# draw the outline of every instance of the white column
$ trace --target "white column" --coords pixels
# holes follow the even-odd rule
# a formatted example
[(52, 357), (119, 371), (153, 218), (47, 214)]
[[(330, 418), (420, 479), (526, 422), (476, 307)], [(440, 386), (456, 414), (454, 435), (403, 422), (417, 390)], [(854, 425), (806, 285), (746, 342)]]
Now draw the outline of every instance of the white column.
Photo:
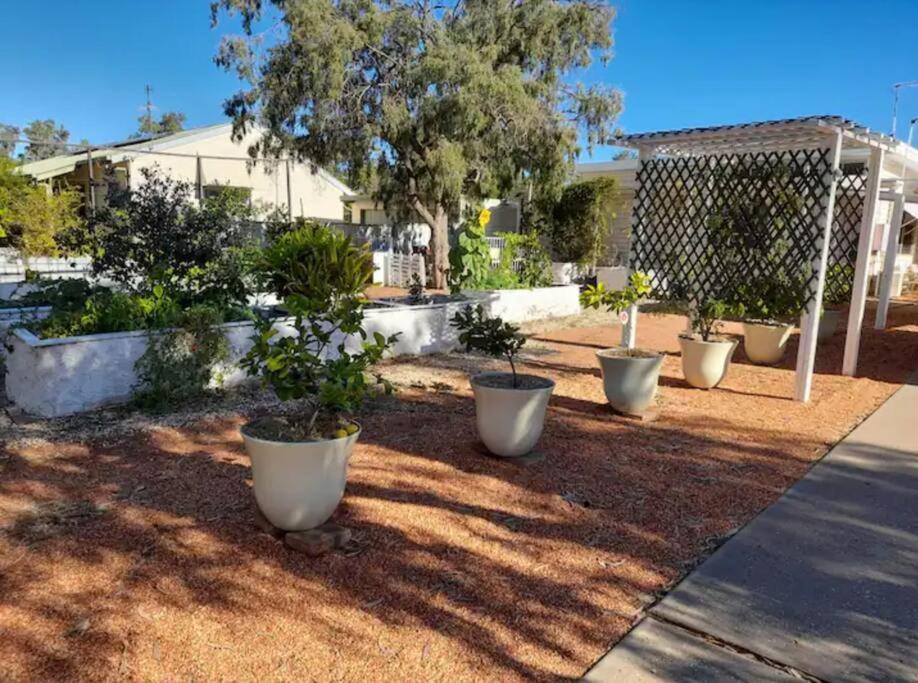
[(880, 191), (880, 176), (885, 152), (880, 148), (873, 148), (870, 153), (868, 181), (864, 201), (863, 213), (858, 248), (846, 336), (842, 371), (844, 375), (854, 376), (856, 372), (869, 278), (868, 268), (874, 226)]
[[(634, 349), (636, 345), (636, 332), (638, 312), (638, 307), (634, 305), (627, 310), (627, 320), (622, 326), (622, 331), (621, 346), (630, 349)], [(635, 188), (635, 202), (632, 207), (631, 251), (634, 247), (635, 229), (635, 220), (637, 208), (637, 197), (641, 189), (639, 185)], [(649, 156), (653, 156), (646, 149), (640, 148), (638, 155), (638, 163), (636, 171), (636, 178), (640, 178), (640, 171), (643, 164)], [(626, 286), (630, 283), (631, 267), (630, 269), (631, 254), (629, 254), (629, 266), (626, 272)]]
[(883, 268), (879, 283), (878, 304), (875, 322), (875, 329), (881, 330), (886, 328), (888, 312), (891, 295), (894, 271), (904, 210), (905, 198), (901, 192), (895, 195), (892, 214), (885, 246), (885, 254)]
[(794, 399), (806, 403), (810, 398), (815, 361), (819, 323), (821, 315), (826, 273), (834, 219), (834, 210), (838, 175), (843, 138), (840, 130), (836, 135), (830, 154), (830, 167), (826, 173), (830, 184), (819, 226), (822, 234), (819, 252), (814, 259), (812, 266), (817, 275), (815, 292), (808, 302), (800, 321), (800, 335), (796, 363)]

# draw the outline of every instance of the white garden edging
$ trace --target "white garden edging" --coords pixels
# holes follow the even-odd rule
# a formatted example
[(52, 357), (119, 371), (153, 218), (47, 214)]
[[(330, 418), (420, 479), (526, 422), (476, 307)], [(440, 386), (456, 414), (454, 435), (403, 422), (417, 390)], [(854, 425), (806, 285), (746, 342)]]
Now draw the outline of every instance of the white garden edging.
[[(148, 333), (144, 331), (123, 332), (53, 339), (40, 339), (26, 329), (12, 330), (8, 340), (13, 350), (7, 354), (6, 390), (8, 398), (23, 412), (43, 417), (59, 417), (129, 400), (137, 381), (135, 365), (146, 349)], [(468, 304), (482, 303), (489, 315), (498, 315), (511, 322), (574, 314), (580, 311), (577, 286), (532, 289), (469, 292), (469, 300), (418, 306), (390, 305), (367, 309), (364, 326), (369, 335), (379, 332), (386, 337), (399, 333), (400, 337), (391, 350), (391, 355), (421, 355), (451, 351), (457, 346), (458, 332), (448, 323), (454, 314)], [(229, 365), (223, 371), (223, 386), (234, 386), (245, 380), (247, 375), (236, 365), (252, 345), (253, 323), (237, 322), (223, 325), (230, 345)], [(294, 333), (288, 322), (282, 319), (274, 323), (282, 335)], [(361, 341), (357, 336), (346, 340), (349, 350), (359, 350)]]

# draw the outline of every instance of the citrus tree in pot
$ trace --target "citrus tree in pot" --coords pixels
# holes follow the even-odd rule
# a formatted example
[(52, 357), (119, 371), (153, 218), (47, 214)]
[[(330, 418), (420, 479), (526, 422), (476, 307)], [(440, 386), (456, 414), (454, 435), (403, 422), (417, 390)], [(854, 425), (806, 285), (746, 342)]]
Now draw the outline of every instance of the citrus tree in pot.
[[(636, 348), (615, 347), (597, 351), (597, 357), (602, 373), (604, 393), (613, 410), (628, 414), (639, 414), (651, 405), (656, 393), (663, 354), (651, 350)], [(607, 290), (602, 283), (587, 287), (581, 295), (581, 306), (595, 309), (604, 308), (610, 312), (622, 316), (627, 316), (628, 309), (650, 293), (651, 289), (649, 277), (642, 273), (632, 273), (627, 288), (620, 290)]]
[[(366, 248), (353, 245), (347, 236), (320, 225), (309, 223), (284, 235), (261, 254), (256, 270), (264, 285), (281, 299), (290, 317), (283, 335), (271, 318), (258, 321), (252, 347), (241, 363), (250, 375), (260, 375), (282, 401), (297, 401), (294, 411), (288, 417), (256, 420), (242, 427), (242, 435), (251, 460), (256, 501), (265, 517), (275, 526), (288, 531), (305, 530), (321, 525), (331, 516), (343, 496), (348, 462), (361, 430), (360, 425), (347, 418), (379, 384), (388, 392), (392, 387), (378, 375), (374, 380), (367, 375), (395, 339), (377, 334), (369, 341), (362, 325), (366, 300), (363, 293), (373, 274), (372, 256)], [(362, 341), (359, 352), (349, 352), (346, 338), (358, 335)]]
[(782, 272), (768, 277), (757, 278), (737, 287), (738, 301), (743, 306), (744, 316), (743, 326), (745, 353), (752, 363), (762, 365), (775, 365), (783, 359), (793, 327), (792, 321), (800, 316), (805, 303), (806, 287), (803, 278), (788, 276)]
[(853, 281), (854, 269), (850, 264), (836, 263), (829, 268), (826, 275), (825, 290), (817, 338), (821, 342), (831, 338), (837, 330), (841, 316), (841, 309), (850, 302), (851, 292)]
[(471, 382), (476, 404), (476, 422), (479, 435), (490, 452), (500, 457), (519, 457), (531, 451), (542, 433), (548, 402), (555, 385), (549, 378), (517, 373), (515, 356), (525, 343), (525, 338), (519, 332), (519, 328), (496, 317), (490, 318), (485, 315), (482, 305), (473, 308), (468, 305), (451, 319), (451, 325), (459, 329), (459, 340), (469, 351), (476, 350), (492, 356), (506, 358), (510, 365), (511, 372), (483, 372), (472, 376)]
[(708, 298), (691, 309), (689, 317), (693, 334), (681, 334), (679, 338), (682, 355), (682, 368), (686, 381), (694, 387), (707, 389), (717, 386), (725, 377), (737, 344), (736, 340), (720, 337), (721, 320), (728, 316), (735, 315), (742, 316), (742, 306), (732, 305), (718, 299)]

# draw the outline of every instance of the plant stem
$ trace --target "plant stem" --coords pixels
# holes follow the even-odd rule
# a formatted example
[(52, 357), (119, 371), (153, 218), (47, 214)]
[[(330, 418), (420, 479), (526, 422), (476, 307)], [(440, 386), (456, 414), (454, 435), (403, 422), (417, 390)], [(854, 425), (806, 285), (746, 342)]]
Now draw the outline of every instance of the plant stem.
[(511, 368), (512, 376), (512, 384), (513, 388), (518, 388), (518, 380), (515, 365), (512, 354), (507, 354), (508, 360), (510, 364)]

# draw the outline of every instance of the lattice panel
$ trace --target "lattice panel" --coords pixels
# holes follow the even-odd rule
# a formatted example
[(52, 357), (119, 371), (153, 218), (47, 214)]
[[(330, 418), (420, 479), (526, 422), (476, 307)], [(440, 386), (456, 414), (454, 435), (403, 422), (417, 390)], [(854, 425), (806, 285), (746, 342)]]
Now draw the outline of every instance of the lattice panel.
[(865, 166), (861, 172), (841, 176), (837, 185), (834, 215), (834, 222), (828, 261), (829, 268), (826, 281), (825, 301), (850, 301), (850, 295), (853, 283), (854, 267), (856, 262), (860, 228), (862, 219), (867, 180), (867, 171)]
[(799, 278), (812, 294), (816, 277), (811, 266), (821, 247), (822, 234), (819, 225), (831, 185), (829, 150), (815, 149), (792, 152), (662, 158), (645, 161), (640, 167), (634, 213), (631, 268), (650, 275), (657, 298), (698, 302), (710, 297), (732, 299), (737, 287), (756, 279)]

